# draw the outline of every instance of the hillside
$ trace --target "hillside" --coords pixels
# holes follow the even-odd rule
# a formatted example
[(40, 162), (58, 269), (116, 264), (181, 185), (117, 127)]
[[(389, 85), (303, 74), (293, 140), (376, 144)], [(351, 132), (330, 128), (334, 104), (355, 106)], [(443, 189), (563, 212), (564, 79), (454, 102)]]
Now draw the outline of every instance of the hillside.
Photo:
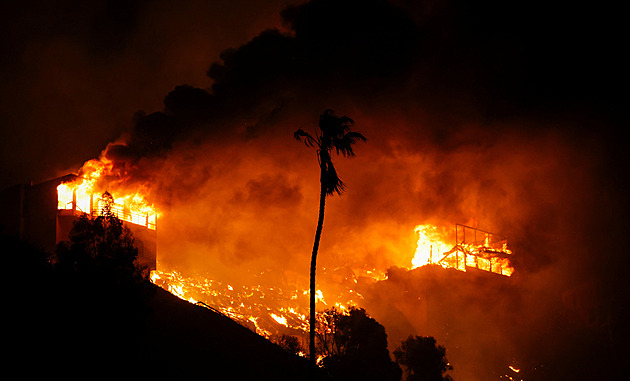
[(212, 378), (246, 379), (293, 380), (308, 379), (308, 360), (291, 355), (279, 347), (228, 318), (202, 307), (190, 304), (157, 287), (156, 295), (151, 299), (150, 306), (152, 310), (147, 319), (147, 341), (154, 363), (154, 368), (159, 375), (169, 373), (176, 378), (188, 378), (208, 376)]
[(308, 379), (308, 360), (289, 354), (276, 345), (226, 317), (203, 307), (194, 305), (178, 298), (157, 286), (151, 285), (154, 290), (141, 307), (114, 299), (115, 293), (81, 289), (70, 289), (56, 281), (40, 278), (7, 295), (7, 303), (3, 309), (5, 327), (3, 342), (10, 352), (3, 357), (4, 375), (17, 375), (21, 378), (61, 376), (65, 379), (96, 379), (118, 377), (145, 379), (164, 379), (187, 380), (193, 379), (268, 380), (297, 380)]

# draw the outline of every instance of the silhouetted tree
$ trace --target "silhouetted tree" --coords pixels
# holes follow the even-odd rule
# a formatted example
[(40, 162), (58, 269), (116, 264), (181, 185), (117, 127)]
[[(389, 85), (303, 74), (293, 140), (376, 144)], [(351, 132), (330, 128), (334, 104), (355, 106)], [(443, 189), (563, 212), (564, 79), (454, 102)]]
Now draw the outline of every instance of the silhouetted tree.
[(96, 279), (110, 283), (120, 285), (138, 284), (147, 280), (147, 272), (135, 263), (139, 252), (134, 245), (134, 239), (130, 230), (124, 226), (122, 222), (112, 214), (110, 209), (106, 207), (104, 215), (93, 218), (83, 215), (75, 223), (73, 228), (69, 234), (69, 240), (60, 242), (57, 248), (56, 267), (60, 272), (73, 276)]
[(322, 366), (334, 379), (343, 380), (384, 380), (399, 381), (402, 374), (400, 367), (391, 359), (387, 346), (387, 337), (384, 327), (374, 319), (368, 316), (364, 309), (352, 307), (347, 313), (343, 313), (333, 308), (325, 311), (320, 315), (318, 333), (318, 342), (320, 350), (325, 356), (322, 361)]
[(324, 358), (343, 354), (346, 347), (342, 347), (343, 341), (339, 339), (340, 334), (338, 330), (341, 326), (338, 322), (343, 313), (334, 307), (333, 308), (325, 310), (317, 314), (316, 341), (316, 351)]
[(298, 355), (304, 352), (302, 345), (299, 340), (298, 337), (290, 335), (284, 334), (279, 334), (271, 336), (271, 341), (275, 343), (283, 349), (288, 352), (292, 354)]
[(445, 347), (437, 345), (436, 341), (434, 337), (410, 336), (402, 342), (401, 346), (394, 351), (394, 355), (398, 363), (406, 368), (406, 381), (448, 381), (453, 379), (448, 375), (444, 375), (447, 371), (452, 370), (452, 366), (448, 362), (445, 356)]
[(361, 133), (351, 131), (354, 121), (346, 116), (337, 116), (329, 109), (320, 115), (319, 129), (314, 137), (300, 128), (293, 134), (297, 140), (302, 141), (309, 147), (316, 147), (320, 169), (320, 193), (318, 221), (311, 258), (310, 273), (310, 320), (309, 353), (311, 365), (314, 369), (316, 360), (315, 345), (315, 326), (316, 322), (315, 303), (316, 281), (315, 283), (317, 253), (322, 232), (326, 197), (336, 193), (340, 195), (345, 188), (332, 163), (331, 153), (334, 148), (337, 152), (350, 157), (354, 156), (353, 145), (358, 141), (367, 141)]
[(134, 246), (134, 237), (121, 221), (111, 214), (94, 218), (84, 215), (77, 220), (69, 235), (69, 240), (60, 242), (57, 248), (55, 268), (58, 275), (60, 298), (57, 307), (60, 311), (56, 328), (59, 332), (58, 336), (67, 342), (69, 348), (61, 361), (75, 361), (86, 369), (105, 366), (115, 369), (131, 366), (145, 336), (145, 317), (148, 312), (148, 297), (154, 290), (148, 278), (148, 273), (134, 264), (139, 252)]

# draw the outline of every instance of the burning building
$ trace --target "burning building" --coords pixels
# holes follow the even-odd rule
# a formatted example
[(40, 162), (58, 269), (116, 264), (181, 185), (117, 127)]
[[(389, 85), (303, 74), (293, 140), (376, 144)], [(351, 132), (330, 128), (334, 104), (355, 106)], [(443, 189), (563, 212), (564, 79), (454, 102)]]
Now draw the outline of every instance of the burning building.
[(139, 252), (137, 262), (153, 271), (156, 267), (157, 241), (156, 212), (137, 197), (103, 199), (110, 193), (101, 193), (95, 185), (93, 177), (71, 174), (35, 184), (18, 184), (3, 190), (0, 197), (2, 210), (0, 224), (3, 233), (29, 241), (47, 252), (53, 252), (60, 241), (67, 240), (75, 222), (82, 214), (94, 217), (104, 214), (105, 203), (110, 204), (108, 210), (123, 222), (124, 226), (132, 232), (135, 240), (135, 245)]
[(445, 268), (453, 268), (461, 271), (480, 270), (500, 275), (511, 276), (514, 270), (510, 263), (509, 259), (512, 253), (508, 248), (507, 237), (461, 224), (455, 224), (454, 237), (453, 243), (447, 243), (436, 234), (436, 227), (431, 225), (420, 225), (415, 228), (419, 236), (415, 258), (411, 261), (415, 268), (427, 264), (438, 264)]

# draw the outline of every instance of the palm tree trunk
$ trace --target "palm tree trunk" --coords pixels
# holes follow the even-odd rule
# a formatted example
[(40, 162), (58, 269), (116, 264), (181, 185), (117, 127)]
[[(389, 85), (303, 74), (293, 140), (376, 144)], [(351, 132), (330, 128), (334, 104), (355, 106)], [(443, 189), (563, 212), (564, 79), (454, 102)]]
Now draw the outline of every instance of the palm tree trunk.
[(315, 339), (316, 313), (315, 307), (316, 295), (316, 283), (315, 279), (316, 273), (316, 259), (323, 226), (326, 192), (323, 180), (321, 184), (319, 210), (318, 222), (315, 237), (311, 259), (310, 276), (310, 325), (309, 348), (309, 353), (311, 368), (311, 370), (313, 377), (316, 366)]

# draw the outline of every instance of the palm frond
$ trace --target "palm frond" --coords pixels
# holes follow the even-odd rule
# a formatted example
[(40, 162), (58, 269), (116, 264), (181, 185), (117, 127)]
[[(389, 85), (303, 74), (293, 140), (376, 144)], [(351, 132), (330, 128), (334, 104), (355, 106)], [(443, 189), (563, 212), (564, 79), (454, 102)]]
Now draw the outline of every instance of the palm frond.
[(299, 141), (302, 141), (302, 138), (304, 138), (304, 142), (306, 146), (311, 147), (318, 145), (318, 140), (313, 137), (308, 133), (302, 129), (298, 129), (298, 130), (294, 132), (294, 138)]
[(351, 156), (349, 157), (355, 156), (352, 146), (358, 141), (366, 142), (367, 138), (360, 133), (351, 131), (343, 135), (341, 138), (334, 142), (334, 146), (338, 155), (340, 153), (346, 156)]
[(324, 163), (322, 170), (322, 178), (321, 180), (325, 190), (326, 194), (330, 196), (336, 193), (339, 195), (341, 195), (345, 189), (345, 185), (338, 175), (332, 163), (333, 162), (329, 160)]
[(339, 138), (349, 131), (352, 126), (353, 126), (354, 122), (352, 119), (346, 116), (335, 116), (333, 110), (327, 109), (320, 117), (319, 126), (323, 136), (329, 137), (334, 140)]
[(363, 135), (357, 132), (351, 131), (354, 121), (350, 118), (346, 116), (335, 116), (333, 109), (327, 109), (320, 115), (319, 126), (316, 137), (313, 136), (301, 129), (295, 131), (294, 136), (296, 140), (303, 141), (308, 147), (316, 147), (318, 160), (321, 170), (321, 183), (325, 192), (329, 196), (336, 193), (341, 195), (345, 189), (345, 185), (338, 176), (331, 159), (331, 152), (334, 148), (338, 154), (351, 157), (355, 155), (352, 146), (359, 141), (368, 141)]

